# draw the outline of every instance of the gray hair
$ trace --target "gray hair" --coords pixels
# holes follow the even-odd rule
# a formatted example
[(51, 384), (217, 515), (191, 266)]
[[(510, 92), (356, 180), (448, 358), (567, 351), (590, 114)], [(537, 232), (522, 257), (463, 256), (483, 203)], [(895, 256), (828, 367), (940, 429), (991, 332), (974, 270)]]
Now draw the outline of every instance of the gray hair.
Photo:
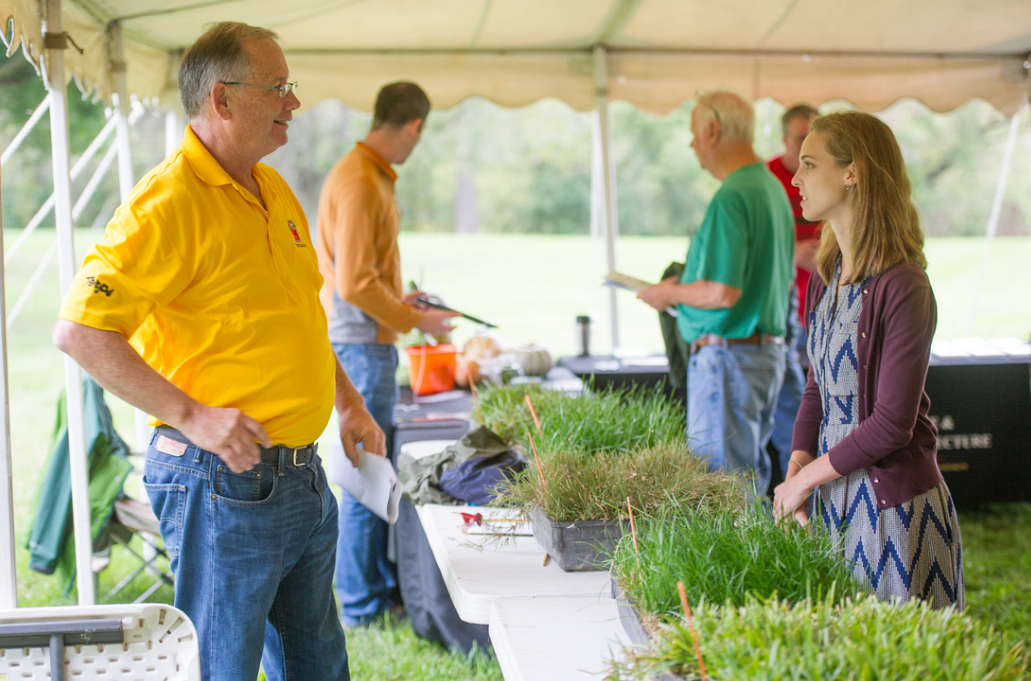
[(754, 111), (751, 104), (738, 95), (728, 91), (713, 91), (703, 93), (698, 97), (695, 107), (699, 128), (706, 128), (711, 121), (719, 122), (722, 140), (729, 142), (745, 142), (752, 143), (754, 138)]
[(278, 40), (278, 35), (274, 31), (237, 22), (222, 22), (214, 24), (188, 48), (183, 56), (179, 71), (178, 82), (181, 100), (185, 114), (191, 120), (198, 118), (203, 113), (207, 99), (213, 85), (218, 82), (242, 80), (248, 76), (251, 66), (247, 54), (242, 47), (244, 43), (251, 40)]

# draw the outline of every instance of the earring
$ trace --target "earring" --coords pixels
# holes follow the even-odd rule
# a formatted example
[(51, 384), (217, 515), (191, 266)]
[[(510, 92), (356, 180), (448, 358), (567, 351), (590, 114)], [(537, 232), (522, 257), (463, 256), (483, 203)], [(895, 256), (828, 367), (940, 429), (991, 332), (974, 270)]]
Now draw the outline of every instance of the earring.
[(845, 191), (849, 191), (851, 189), (851, 185), (850, 185), (847, 183), (845, 183)]

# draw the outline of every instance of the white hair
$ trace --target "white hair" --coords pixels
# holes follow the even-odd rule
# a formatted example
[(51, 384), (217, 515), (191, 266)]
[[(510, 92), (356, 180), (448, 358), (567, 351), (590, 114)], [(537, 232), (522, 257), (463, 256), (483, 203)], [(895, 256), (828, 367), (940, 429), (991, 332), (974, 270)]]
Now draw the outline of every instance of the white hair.
[(750, 103), (738, 95), (728, 91), (712, 91), (701, 94), (696, 101), (695, 109), (700, 129), (707, 127), (710, 121), (719, 122), (722, 140), (729, 142), (745, 142), (752, 143), (754, 138), (754, 110)]

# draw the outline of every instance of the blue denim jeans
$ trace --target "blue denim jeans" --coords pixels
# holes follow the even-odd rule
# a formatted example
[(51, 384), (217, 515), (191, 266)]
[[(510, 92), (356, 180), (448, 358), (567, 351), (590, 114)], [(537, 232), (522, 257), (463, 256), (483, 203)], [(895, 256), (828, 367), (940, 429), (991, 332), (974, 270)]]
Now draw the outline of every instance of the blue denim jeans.
[(773, 430), (770, 441), (778, 451), (781, 474), (785, 476), (790, 458), (794, 424), (797, 416), (805, 386), (805, 377), (800, 362), (799, 346), (804, 349), (805, 332), (798, 314), (798, 297), (797, 290), (793, 289), (787, 320), (787, 332), (785, 336), (786, 358), (786, 367), (782, 386), (776, 404)]
[[(356, 626), (365, 624), (384, 614), (392, 605), (391, 596), (397, 589), (397, 566), (387, 556), (388, 524), (370, 511), (346, 491), (341, 490), (339, 506), (339, 533), (336, 563), (336, 589), (340, 604), (340, 618), (346, 626)], [(385, 344), (334, 344), (333, 347), (352, 383), (365, 400), (367, 409), (387, 436), (387, 454), (393, 462), (393, 412), (400, 393), (395, 378), (398, 360), (396, 347)]]
[(262, 462), (251, 471), (234, 475), (217, 456), (190, 444), (170, 455), (155, 448), (161, 433), (157, 429), (152, 437), (145, 467), (144, 484), (160, 527), (175, 576), (175, 605), (188, 615), (197, 629), (202, 678), (213, 681), (255, 681), (262, 663), (268, 681), (290, 679), (350, 680), (344, 633), (337, 618), (332, 589), (333, 552), (337, 534), (337, 508), (318, 457), (310, 464), (294, 466), (287, 453), (276, 464)]
[(783, 378), (785, 363), (785, 346), (768, 344), (760, 346), (742, 345), (712, 345), (703, 347), (691, 355), (688, 370), (688, 395), (687, 430), (695, 453), (708, 460), (711, 468), (729, 471), (744, 470), (754, 473), (756, 494), (763, 496), (771, 480), (771, 465), (765, 447), (771, 435), (774, 409)]

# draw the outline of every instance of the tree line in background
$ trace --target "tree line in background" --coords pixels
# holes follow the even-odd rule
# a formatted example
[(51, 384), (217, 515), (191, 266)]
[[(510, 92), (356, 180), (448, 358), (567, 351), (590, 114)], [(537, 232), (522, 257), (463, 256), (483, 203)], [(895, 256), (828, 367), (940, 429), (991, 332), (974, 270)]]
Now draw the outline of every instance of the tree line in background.
[[(471, 98), (450, 109), (431, 112), (421, 143), (399, 171), (397, 190), (404, 230), (421, 232), (586, 234), (590, 231), (592, 117), (551, 99), (520, 109), (504, 109), (482, 98)], [(1008, 119), (981, 101), (973, 101), (948, 114), (935, 114), (916, 102), (902, 100), (880, 114), (897, 134), (912, 177), (915, 195), (928, 236), (983, 235), (988, 220), (1009, 126)], [(690, 235), (699, 224), (717, 183), (699, 167), (690, 148), (690, 102), (665, 116), (652, 116), (616, 101), (611, 110), (620, 233), (636, 235)], [(290, 143), (266, 159), (291, 184), (314, 224), (322, 180), (333, 164), (367, 133), (371, 117), (335, 101), (325, 101), (296, 116), (290, 128)], [(5, 227), (24, 227), (52, 189), (48, 117), (44, 118), (19, 150), (12, 167), (3, 173)], [(40, 79), (20, 54), (0, 62), (0, 147), (5, 148), (46, 93)], [(999, 234), (1029, 234), (1030, 166), (1025, 143), (1014, 157), (1001, 214)], [(103, 104), (83, 101), (74, 86), (69, 88), (73, 162), (106, 122)], [(164, 120), (157, 114), (142, 116), (132, 134), (137, 179), (164, 156)], [(756, 151), (766, 159), (781, 152), (780, 104), (764, 99), (756, 104)], [(105, 222), (118, 197), (116, 173), (112, 170), (79, 220), (79, 225)], [(89, 170), (74, 183), (78, 193), (89, 178)], [(822, 112), (848, 107), (841, 102), (821, 106)], [(1026, 139), (1029, 122), (1026, 108), (1021, 126)]]

